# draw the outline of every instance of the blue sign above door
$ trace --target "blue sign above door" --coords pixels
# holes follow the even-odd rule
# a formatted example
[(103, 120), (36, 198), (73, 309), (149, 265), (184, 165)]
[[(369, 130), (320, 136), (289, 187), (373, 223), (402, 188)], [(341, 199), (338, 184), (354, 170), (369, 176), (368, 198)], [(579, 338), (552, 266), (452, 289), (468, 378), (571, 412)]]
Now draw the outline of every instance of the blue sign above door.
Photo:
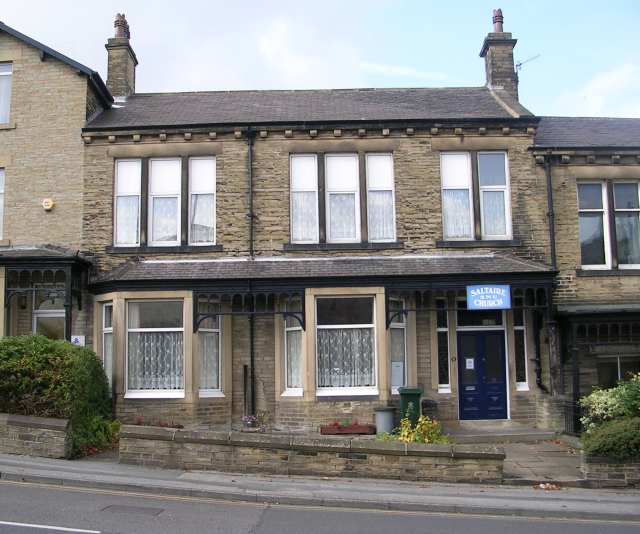
[(499, 310), (511, 308), (511, 297), (509, 285), (475, 285), (471, 286), (467, 286), (467, 309), (472, 310)]

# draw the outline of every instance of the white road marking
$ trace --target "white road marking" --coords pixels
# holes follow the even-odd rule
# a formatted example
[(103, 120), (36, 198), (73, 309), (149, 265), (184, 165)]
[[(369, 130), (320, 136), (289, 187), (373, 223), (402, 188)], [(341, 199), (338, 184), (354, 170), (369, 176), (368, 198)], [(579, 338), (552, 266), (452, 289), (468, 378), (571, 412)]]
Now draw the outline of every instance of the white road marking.
[(21, 523), (15, 522), (0, 521), (0, 525), (23, 527), (29, 528), (50, 530), (66, 532), (78, 533), (83, 534), (101, 534), (101, 531), (80, 529), (36, 524)]

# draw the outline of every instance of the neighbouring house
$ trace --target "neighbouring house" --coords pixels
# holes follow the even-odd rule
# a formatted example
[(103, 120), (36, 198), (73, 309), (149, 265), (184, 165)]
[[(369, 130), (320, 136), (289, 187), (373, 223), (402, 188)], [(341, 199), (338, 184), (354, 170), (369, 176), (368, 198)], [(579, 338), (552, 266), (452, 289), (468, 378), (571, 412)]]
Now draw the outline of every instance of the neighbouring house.
[(245, 414), (267, 411), (278, 428), (309, 430), (336, 420), (372, 421), (375, 407), (396, 405), (400, 386), (420, 386), (426, 408), (442, 420), (513, 420), (554, 428), (573, 428), (576, 396), (599, 384), (608, 385), (640, 367), (640, 119), (582, 119), (536, 116), (520, 104), (512, 34), (504, 31), (499, 9), (479, 54), (487, 65), (485, 86), (454, 88), (135, 93), (136, 60), (125, 15), (115, 17), (115, 36), (107, 41), (108, 69), (106, 86), (95, 72), (4, 25), (0, 25), (0, 171), (4, 215), (0, 261), (5, 335), (40, 333), (94, 346), (111, 380), (117, 415), (122, 419), (235, 426)]

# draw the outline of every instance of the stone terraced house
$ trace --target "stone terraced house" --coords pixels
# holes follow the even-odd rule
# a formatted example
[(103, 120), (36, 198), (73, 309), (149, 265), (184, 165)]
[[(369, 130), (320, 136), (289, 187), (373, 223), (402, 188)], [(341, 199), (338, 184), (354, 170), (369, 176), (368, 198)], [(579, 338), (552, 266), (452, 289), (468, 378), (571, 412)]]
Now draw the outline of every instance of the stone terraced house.
[(503, 29), (499, 10), (479, 53), (487, 65), (485, 86), (454, 88), (241, 91), (136, 94), (136, 61), (125, 16), (115, 18), (115, 37), (109, 39), (107, 84), (96, 72), (0, 23), (0, 292), (3, 336), (38, 333), (94, 347), (112, 384), (116, 413), (121, 420), (238, 425), (244, 415), (266, 410), (276, 427), (308, 430), (338, 420), (372, 421), (376, 407), (396, 405), (400, 386), (421, 387), (425, 410), (443, 420), (514, 420), (545, 427), (575, 429), (575, 399), (596, 385), (611, 385), (640, 366), (640, 119), (538, 117), (520, 104), (513, 55), (516, 40)]

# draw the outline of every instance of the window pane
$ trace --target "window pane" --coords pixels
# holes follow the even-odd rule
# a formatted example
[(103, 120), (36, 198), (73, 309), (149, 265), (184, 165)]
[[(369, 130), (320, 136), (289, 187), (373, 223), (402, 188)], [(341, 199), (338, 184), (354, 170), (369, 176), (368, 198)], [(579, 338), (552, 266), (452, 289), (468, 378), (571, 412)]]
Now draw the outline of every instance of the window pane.
[(616, 386), (618, 379), (618, 369), (617, 360), (607, 360), (603, 361), (599, 361), (597, 364), (598, 386), (605, 388), (610, 388)]
[[(285, 310), (288, 312), (302, 312), (302, 305), (300, 299), (296, 298), (292, 298), (289, 302), (286, 303)], [(286, 328), (301, 328), (301, 324), (297, 319), (292, 316), (285, 316), (285, 324)]]
[(42, 311), (53, 310), (64, 310), (64, 298), (60, 291), (37, 291), (35, 294), (34, 310)]
[(183, 332), (128, 332), (128, 338), (127, 367), (128, 389), (139, 390), (149, 390), (160, 389), (164, 390), (183, 389)]
[(153, 229), (152, 242), (178, 242), (178, 236), (177, 224), (178, 216), (178, 199), (175, 197), (159, 197), (153, 198), (152, 209), (152, 214), (153, 220), (152, 227)]
[(598, 182), (593, 184), (578, 184), (579, 208), (582, 209), (603, 209), (602, 198), (602, 185)]
[(133, 244), (137, 244), (139, 239), (139, 196), (124, 196), (116, 198), (116, 236), (115, 243), (118, 245)]
[(191, 194), (191, 201), (190, 243), (215, 243), (214, 220), (215, 198), (213, 194)]
[(443, 190), (443, 219), (444, 229), (443, 233), (445, 238), (473, 238), (469, 198), (469, 190)]
[(190, 187), (192, 193), (215, 193), (216, 169), (216, 158), (191, 158), (189, 161), (189, 169)]
[(292, 241), (296, 242), (309, 241), (316, 242), (318, 239), (318, 207), (316, 191), (306, 192), (291, 192), (291, 215), (292, 219), (291, 223)]
[(202, 343), (202, 357), (200, 375), (200, 389), (220, 389), (219, 375), (220, 367), (220, 357), (219, 348), (220, 344), (219, 333), (215, 332), (200, 332)]
[(614, 186), (614, 201), (616, 209), (636, 209), (640, 207), (639, 205), (638, 184), (632, 183), (616, 183)]
[(292, 330), (286, 332), (286, 363), (287, 379), (286, 388), (302, 388), (301, 357), (301, 348), (302, 330)]
[(10, 63), (0, 63), (0, 76), (5, 75), (10, 75), (12, 72), (12, 64)]
[(5, 170), (1, 168), (0, 169), (0, 192), (3, 193), (4, 193), (5, 187)]
[(221, 316), (216, 314), (222, 311), (219, 302), (209, 302), (205, 300), (201, 300), (198, 304), (198, 314), (211, 314), (211, 316), (204, 319), (199, 326), (200, 330), (209, 329), (213, 329), (215, 330), (219, 329), (220, 320)]
[(497, 326), (502, 325), (502, 310), (467, 310), (466, 302), (460, 301), (458, 304), (457, 320), (458, 326)]
[(369, 297), (364, 297), (360, 298), (321, 298), (317, 299), (317, 325), (325, 325), (373, 324), (373, 298)]
[[(9, 74), (3, 74), (0, 70), (0, 124), (5, 124), (9, 123), (10, 117), (11, 91), (11, 86), (12, 76)], [(4, 73), (10, 73), (11, 65), (0, 65), (0, 66), (4, 71)]]
[(61, 340), (65, 338), (65, 318), (62, 316), (58, 317), (36, 317), (36, 329), (35, 334), (42, 335), (55, 340)]
[(448, 324), (447, 311), (447, 304), (446, 300), (442, 299), (436, 299), (437, 317), (437, 328), (446, 328)]
[(355, 195), (350, 193), (344, 194), (336, 194), (334, 193), (329, 195), (329, 216), (330, 240), (354, 240), (356, 237), (356, 219), (355, 206), (356, 202)]
[(522, 308), (514, 308), (513, 311), (514, 321), (514, 325), (517, 326), (523, 326), (524, 324), (524, 312)]
[(291, 157), (291, 187), (292, 191), (316, 191), (318, 186), (317, 175), (317, 165), (316, 156), (312, 155), (297, 155)]
[(468, 153), (462, 153), (458, 154), (441, 154), (441, 166), (442, 184), (443, 188), (470, 188), (471, 184), (471, 169), (469, 157)]
[(118, 160), (116, 163), (116, 184), (115, 191), (116, 195), (140, 195), (141, 169), (141, 160)]
[(109, 385), (110, 390), (112, 386), (113, 376), (113, 334), (109, 332), (103, 333), (103, 366)]
[(318, 387), (359, 387), (375, 385), (374, 376), (374, 336), (372, 328), (357, 328), (355, 329), (321, 329), (317, 330), (318, 346)]
[(151, 301), (147, 302), (128, 302), (128, 325), (130, 329), (147, 328), (182, 328), (183, 324), (182, 301)]
[(501, 153), (480, 153), (478, 157), (479, 184), (481, 187), (486, 186), (506, 186), (505, 160), (505, 154)]
[(620, 264), (640, 264), (640, 212), (617, 212), (615, 216), (617, 243), (618, 260)]
[(525, 334), (524, 330), (514, 330), (515, 350), (516, 381), (523, 383), (527, 381), (526, 370), (526, 361), (525, 338)]
[(390, 345), (391, 367), (391, 384), (393, 388), (401, 387), (405, 385), (405, 362), (406, 358), (405, 337), (405, 328), (390, 328)]
[(181, 176), (181, 161), (177, 159), (151, 159), (149, 165), (149, 190), (151, 195), (170, 194), (179, 194), (180, 190)]
[(393, 189), (393, 183), (394, 179), (393, 174), (393, 157), (389, 154), (367, 154), (367, 177), (369, 189)]
[(104, 328), (112, 328), (113, 320), (113, 309), (112, 305), (105, 305), (103, 308), (103, 322)]
[(357, 155), (348, 154), (350, 155), (330, 155), (326, 156), (326, 179), (328, 191), (358, 191), (359, 178), (358, 163), (358, 159)]
[(601, 213), (596, 212), (594, 213), (581, 213), (579, 217), (579, 233), (581, 249), (581, 265), (602, 265), (606, 263), (605, 258), (604, 240), (603, 217)]
[(483, 233), (487, 236), (505, 236), (507, 233), (505, 211), (505, 193), (502, 191), (482, 191), (483, 201), (482, 205)]
[(368, 195), (368, 215), (369, 223), (368, 234), (370, 240), (392, 240), (394, 237), (394, 230), (393, 195), (392, 191), (370, 191)]
[(438, 383), (442, 385), (447, 385), (450, 383), (449, 378), (449, 361), (448, 338), (448, 332), (438, 332), (437, 336), (438, 350)]

